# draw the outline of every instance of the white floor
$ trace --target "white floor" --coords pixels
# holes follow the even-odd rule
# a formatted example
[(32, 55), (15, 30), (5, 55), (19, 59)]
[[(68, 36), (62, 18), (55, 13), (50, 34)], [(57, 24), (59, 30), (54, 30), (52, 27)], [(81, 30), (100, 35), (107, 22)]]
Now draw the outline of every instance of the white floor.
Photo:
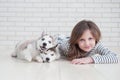
[(32, 63), (27, 62), (12, 58), (10, 55), (12, 50), (8, 49), (6, 50), (1, 49), (0, 52), (0, 80), (120, 80), (120, 64), (94, 64), (78, 65), (74, 65), (72, 64), (68, 61), (64, 60), (60, 60), (49, 63), (42, 63), (30, 62)]

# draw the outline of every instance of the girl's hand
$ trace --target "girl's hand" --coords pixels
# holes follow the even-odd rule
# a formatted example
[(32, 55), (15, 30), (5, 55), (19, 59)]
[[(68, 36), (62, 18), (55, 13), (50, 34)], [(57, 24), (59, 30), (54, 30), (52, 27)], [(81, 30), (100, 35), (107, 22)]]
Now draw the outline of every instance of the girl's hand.
[(93, 63), (95, 61), (90, 57), (86, 57), (84, 58), (74, 59), (70, 62), (73, 64), (86, 64)]

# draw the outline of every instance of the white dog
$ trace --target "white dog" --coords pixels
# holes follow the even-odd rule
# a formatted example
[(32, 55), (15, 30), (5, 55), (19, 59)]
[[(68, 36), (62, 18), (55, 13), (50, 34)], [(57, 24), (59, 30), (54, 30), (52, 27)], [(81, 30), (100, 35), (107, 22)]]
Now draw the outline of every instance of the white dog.
[[(59, 58), (60, 55), (59, 55), (57, 47), (55, 43), (54, 42), (54, 38), (51, 36), (47, 34), (43, 34), (43, 32), (41, 36), (39, 39), (35, 40), (28, 40), (22, 41), (18, 43), (17, 44), (14, 51), (12, 55), (12, 57), (16, 57), (20, 59), (24, 59), (25, 60), (30, 61), (34, 60), (38, 62), (50, 62), (54, 60)], [(57, 52), (58, 54), (55, 53)]]
[(56, 45), (53, 47), (46, 50), (41, 51), (41, 57), (42, 55), (43, 62), (50, 62), (60, 58), (59, 47), (58, 43), (57, 45)]

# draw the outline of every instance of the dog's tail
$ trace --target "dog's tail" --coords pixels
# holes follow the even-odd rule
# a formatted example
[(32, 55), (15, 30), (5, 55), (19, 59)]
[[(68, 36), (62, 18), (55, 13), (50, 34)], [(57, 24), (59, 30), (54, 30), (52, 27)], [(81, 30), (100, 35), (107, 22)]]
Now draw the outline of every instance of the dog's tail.
[(15, 46), (15, 48), (11, 55), (11, 57), (15, 57), (16, 59), (17, 55), (17, 51), (16, 53), (18, 45), (21, 43), (19, 41)]
[(15, 57), (16, 59), (17, 55), (16, 52), (13, 52), (11, 55), (11, 57)]

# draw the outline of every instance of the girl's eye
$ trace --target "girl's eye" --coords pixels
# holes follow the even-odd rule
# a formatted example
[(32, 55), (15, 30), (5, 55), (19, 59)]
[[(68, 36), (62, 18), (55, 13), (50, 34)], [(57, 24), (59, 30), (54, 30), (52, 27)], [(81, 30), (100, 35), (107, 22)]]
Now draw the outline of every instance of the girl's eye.
[(89, 38), (89, 40), (92, 40), (94, 38)]
[(84, 39), (80, 39), (80, 42), (84, 41)]
[(52, 57), (54, 54), (51, 54)]
[(46, 39), (42, 38), (42, 42), (43, 41)]

